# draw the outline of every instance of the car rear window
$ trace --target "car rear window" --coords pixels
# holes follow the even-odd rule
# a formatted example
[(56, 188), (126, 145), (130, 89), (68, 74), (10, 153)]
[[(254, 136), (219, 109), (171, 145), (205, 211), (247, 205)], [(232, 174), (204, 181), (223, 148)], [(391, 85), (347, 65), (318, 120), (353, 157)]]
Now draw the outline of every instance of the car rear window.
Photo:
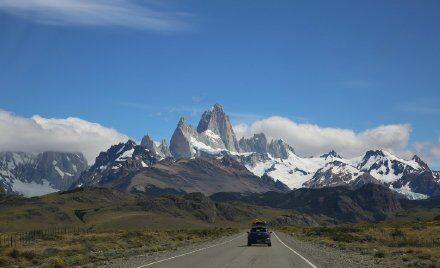
[(255, 227), (251, 229), (251, 232), (267, 232), (267, 230), (268, 229), (259, 227)]

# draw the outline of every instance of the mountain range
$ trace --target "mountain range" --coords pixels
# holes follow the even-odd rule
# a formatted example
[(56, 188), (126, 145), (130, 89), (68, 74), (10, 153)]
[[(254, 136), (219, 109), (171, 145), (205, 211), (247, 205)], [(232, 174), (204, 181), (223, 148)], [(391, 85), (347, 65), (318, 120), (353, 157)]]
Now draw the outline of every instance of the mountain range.
[(88, 168), (87, 162), (82, 153), (58, 152), (47, 151), (39, 154), (20, 152), (0, 152), (0, 188), (4, 189), (5, 193), (10, 194), (20, 194), (26, 196), (38, 196), (58, 191), (67, 188), (79, 179), (81, 173)]
[[(345, 186), (356, 189), (370, 183), (383, 185), (411, 199), (420, 199), (440, 195), (440, 172), (431, 170), (421, 158), (415, 155), (409, 161), (384, 150), (370, 150), (356, 158), (345, 158), (333, 151), (314, 157), (303, 157), (296, 154), (294, 148), (281, 139), (268, 140), (264, 133), (258, 133), (238, 140), (227, 115), (220, 104), (215, 104), (211, 109), (204, 112), (196, 129), (188, 124), (184, 118), (180, 119), (168, 145), (164, 139), (160, 144), (146, 134), (139, 145), (131, 140), (113, 146), (106, 151), (100, 153), (93, 165), (87, 168), (83, 157), (79, 154), (56, 153), (66, 161), (55, 160), (58, 164), (44, 164), (44, 172), (40, 171), (40, 165), (32, 164), (42, 162), (40, 155), (51, 154), (47, 152), (38, 155), (32, 154), (8, 152), (2, 154), (0, 158), (0, 182), (8, 193), (14, 192), (29, 195), (29, 191), (21, 190), (27, 187), (31, 188), (42, 184), (48, 191), (61, 190), (83, 186), (99, 186), (115, 188), (126, 191), (158, 194), (167, 193), (172, 194), (192, 192), (211, 194), (218, 192), (255, 192), (260, 193), (270, 191), (286, 192), (292, 189), (303, 188), (320, 188)], [(72, 162), (70, 169), (67, 158), (76, 161), (73, 155), (78, 156), (82, 164)], [(16, 162), (11, 163), (5, 155), (20, 156)], [(24, 169), (31, 170), (38, 170), (34, 172), (19, 172)], [(20, 182), (28, 183), (21, 189)]]

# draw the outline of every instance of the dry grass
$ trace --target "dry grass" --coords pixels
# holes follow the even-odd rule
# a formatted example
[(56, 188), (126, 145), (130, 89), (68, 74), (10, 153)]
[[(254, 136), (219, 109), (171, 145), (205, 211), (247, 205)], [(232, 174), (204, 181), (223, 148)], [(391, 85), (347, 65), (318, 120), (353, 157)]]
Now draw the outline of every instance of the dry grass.
[(299, 238), (346, 250), (352, 250), (360, 252), (363, 254), (370, 254), (376, 258), (387, 258), (403, 265), (411, 267), (440, 267), (440, 221), (431, 221), (419, 222), (386, 222), (374, 224), (372, 223), (365, 223), (320, 227), (282, 227), (283, 231), (294, 235)]
[(27, 267), (31, 266), (40, 267), (62, 267), (79, 266), (102, 263), (107, 260), (152, 252), (172, 250), (185, 245), (204, 242), (223, 236), (235, 233), (238, 229), (226, 228), (210, 228), (212, 229), (180, 230), (172, 230), (166, 231), (162, 230), (122, 231), (95, 233), (86, 234), (50, 235), (44, 237), (35, 242), (28, 245), (13, 249), (4, 247), (0, 249), (0, 267), (9, 266)]

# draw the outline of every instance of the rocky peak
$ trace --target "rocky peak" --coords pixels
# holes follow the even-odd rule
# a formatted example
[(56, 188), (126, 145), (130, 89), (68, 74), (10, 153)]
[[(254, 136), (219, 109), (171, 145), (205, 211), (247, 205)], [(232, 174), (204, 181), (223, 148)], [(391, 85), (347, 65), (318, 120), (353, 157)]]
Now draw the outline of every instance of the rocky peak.
[(134, 141), (130, 140), (125, 143), (121, 143), (112, 146), (106, 151), (100, 153), (96, 159), (94, 164), (86, 171), (82, 173), (80, 179), (70, 187), (73, 188), (80, 186), (84, 186), (97, 185), (130, 175), (145, 169), (157, 163), (159, 156), (152, 151), (143, 146), (137, 145)]
[(168, 146), (165, 139), (162, 140), (161, 144), (158, 145), (152, 138), (148, 133), (146, 136), (144, 136), (141, 142), (140, 146), (148, 150), (159, 158), (165, 158), (171, 156)]
[(181, 117), (179, 121), (178, 125), (173, 134), (170, 141), (170, 146), (169, 148), (171, 153), (176, 159), (181, 158), (185, 158), (192, 157), (194, 153), (191, 146), (191, 142), (192, 138), (197, 140), (198, 134), (191, 126), (186, 124), (186, 121), (184, 117)]
[(215, 104), (212, 109), (205, 111), (202, 115), (202, 117), (197, 127), (197, 132), (202, 133), (209, 130), (218, 135), (219, 135), (224, 144), (226, 149), (232, 151), (239, 151), (238, 143), (234, 132), (228, 116), (225, 113), (221, 105)]
[(267, 147), (268, 147), (267, 143), (267, 139), (264, 133), (258, 133), (260, 134), (255, 134), (250, 138), (246, 138), (242, 137), (239, 142), (239, 146), (242, 152), (255, 152), (260, 153), (262, 154), (267, 153)]
[(289, 152), (290, 152), (294, 153), (294, 149), (291, 146), (281, 139), (275, 139), (277, 140), (272, 140), (268, 146), (268, 153), (272, 155), (272, 156), (276, 158), (287, 159), (289, 156)]
[(343, 158), (339, 155), (333, 150), (331, 150), (331, 151), (327, 153), (320, 156), (322, 158), (326, 158), (331, 157), (338, 158), (342, 159)]
[(136, 142), (130, 139), (131, 140), (128, 140), (125, 144), (124, 146), (127, 150), (129, 147), (129, 149), (133, 148), (137, 145)]
[(414, 155), (412, 159), (414, 161), (424, 170), (428, 170), (428, 171), (430, 170), (429, 166), (419, 157), (420, 156)]
[(186, 119), (183, 117), (182, 116), (179, 120), (178, 125), (178, 127), (185, 125), (186, 125)]
[(373, 157), (385, 157), (385, 153), (381, 150), (370, 150), (366, 152), (364, 156), (364, 159), (367, 159)]
[(158, 147), (159, 151), (163, 154), (165, 158), (171, 156), (170, 150), (167, 144), (166, 139), (162, 139), (161, 143)]
[(140, 145), (145, 148), (156, 153), (157, 150), (156, 145), (154, 141), (150, 135), (148, 133), (147, 135), (143, 137)]

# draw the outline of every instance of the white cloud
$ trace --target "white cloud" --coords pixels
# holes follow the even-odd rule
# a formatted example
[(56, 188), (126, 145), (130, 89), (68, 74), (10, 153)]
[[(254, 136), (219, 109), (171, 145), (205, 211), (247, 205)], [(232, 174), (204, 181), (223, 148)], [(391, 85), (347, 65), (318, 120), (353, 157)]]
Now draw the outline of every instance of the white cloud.
[(56, 25), (102, 26), (111, 26), (137, 28), (141, 29), (173, 31), (187, 27), (184, 18), (189, 16), (187, 14), (160, 10), (145, 5), (145, 3), (141, 5), (132, 0), (2, 0), (0, 3), (0, 11), (4, 12), (43, 24)]
[(362, 155), (366, 150), (375, 149), (384, 149), (399, 154), (403, 153), (408, 144), (411, 129), (410, 125), (405, 124), (385, 125), (359, 132), (348, 129), (335, 128), (329, 127), (322, 127), (312, 124), (301, 124), (284, 117), (273, 116), (262, 120), (257, 121), (249, 125), (245, 124), (240, 124), (233, 127), (238, 137), (247, 136), (257, 133), (264, 132), (269, 139), (276, 138), (281, 138), (293, 146), (297, 153), (303, 156), (319, 155), (334, 149), (340, 154), (346, 157), (352, 157)]
[(94, 162), (96, 156), (102, 151), (108, 149), (111, 145), (125, 141), (129, 138), (114, 129), (105, 127), (99, 124), (72, 117), (64, 119), (57, 119), (53, 118), (47, 119), (37, 115), (27, 118), (15, 115), (5, 111), (0, 111), (0, 151), (18, 151), (31, 152), (54, 151), (83, 152), (89, 163)]

